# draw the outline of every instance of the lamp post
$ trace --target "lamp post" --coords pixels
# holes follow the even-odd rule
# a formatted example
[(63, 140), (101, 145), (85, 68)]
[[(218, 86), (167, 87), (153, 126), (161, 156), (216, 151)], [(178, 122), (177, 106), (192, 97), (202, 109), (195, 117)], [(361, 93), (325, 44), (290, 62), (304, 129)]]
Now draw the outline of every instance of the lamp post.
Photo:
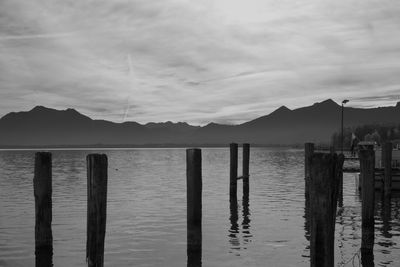
[(341, 152), (343, 155), (343, 151), (344, 137), (343, 123), (344, 111), (344, 104), (345, 104), (350, 101), (348, 100), (344, 100), (342, 101), (341, 112)]

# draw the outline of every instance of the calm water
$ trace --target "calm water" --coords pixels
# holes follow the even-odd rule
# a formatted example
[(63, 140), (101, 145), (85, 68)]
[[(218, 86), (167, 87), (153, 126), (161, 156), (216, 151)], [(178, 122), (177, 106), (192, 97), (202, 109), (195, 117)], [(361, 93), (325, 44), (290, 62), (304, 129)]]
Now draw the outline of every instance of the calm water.
[[(86, 228), (86, 167), (85, 158), (88, 153), (98, 152), (107, 153), (109, 160), (108, 214), (105, 253), (105, 266), (186, 266), (186, 194), (185, 149), (136, 149), (131, 150), (83, 151), (53, 151), (53, 210), (54, 266), (85, 266)], [(282, 149), (252, 148), (250, 167), (250, 203), (242, 203), (241, 180), (238, 184), (238, 206), (232, 208), (229, 204), (229, 149), (208, 149), (203, 149), (203, 241), (202, 266), (309, 266), (309, 253), (305, 222), (303, 151)], [(34, 222), (33, 173), (34, 151), (0, 151), (0, 266), (34, 266)], [(339, 267), (352, 258), (359, 248), (361, 242), (360, 199), (356, 191), (353, 174), (344, 174), (344, 205), (337, 218), (335, 245), (336, 262)], [(398, 198), (392, 198), (391, 212), (382, 213), (379, 197), (376, 203), (376, 222), (374, 255), (376, 266), (399, 266), (400, 260), (400, 202)], [(356, 267), (359, 260), (355, 257)]]

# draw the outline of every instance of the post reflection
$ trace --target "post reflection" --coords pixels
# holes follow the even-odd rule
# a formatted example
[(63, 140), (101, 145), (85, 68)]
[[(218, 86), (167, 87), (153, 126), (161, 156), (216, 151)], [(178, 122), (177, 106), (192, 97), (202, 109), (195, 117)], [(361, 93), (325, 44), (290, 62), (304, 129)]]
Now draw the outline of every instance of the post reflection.
[(235, 197), (231, 197), (230, 200), (230, 221), (229, 238), (229, 242), (231, 245), (231, 249), (235, 250), (239, 250), (240, 248), (240, 242), (238, 236), (239, 232), (238, 217), (238, 207), (237, 198)]
[(374, 267), (374, 254), (369, 251), (365, 251), (361, 250), (361, 265), (364, 267)]
[(242, 210), (243, 216), (242, 226), (243, 240), (244, 244), (250, 243), (251, 242), (251, 238), (252, 236), (250, 230), (250, 224), (251, 220), (250, 217), (249, 198), (249, 192), (247, 191), (246, 193), (244, 193), (242, 201), (243, 211)]
[[(304, 223), (305, 237), (307, 241), (310, 241), (310, 202), (309, 195), (307, 194), (305, 194), (305, 200), (304, 217)], [(306, 249), (309, 249), (309, 247), (308, 245)]]
[(53, 266), (53, 247), (51, 246), (42, 246), (40, 247), (36, 247), (35, 250), (35, 266), (38, 267), (49, 267)]
[(382, 230), (381, 228), (382, 235), (386, 238), (392, 238), (392, 234), (390, 233), (391, 229), (390, 220), (391, 222), (391, 198), (390, 196), (384, 197), (386, 196), (382, 196), (381, 218), (382, 218)]
[(201, 250), (193, 251), (188, 249), (187, 252), (187, 267), (201, 267), (202, 265), (202, 252)]
[(251, 220), (250, 215), (251, 215), (249, 201), (249, 196), (248, 192), (244, 191), (244, 194), (242, 200), (242, 221), (240, 226), (239, 221), (239, 213), (238, 202), (237, 198), (233, 197), (230, 198), (230, 218), (229, 216), (230, 223), (229, 234), (228, 234), (231, 251), (232, 252), (239, 256), (239, 251), (247, 248), (247, 244), (251, 243), (252, 239), (252, 235), (250, 229), (250, 224)]

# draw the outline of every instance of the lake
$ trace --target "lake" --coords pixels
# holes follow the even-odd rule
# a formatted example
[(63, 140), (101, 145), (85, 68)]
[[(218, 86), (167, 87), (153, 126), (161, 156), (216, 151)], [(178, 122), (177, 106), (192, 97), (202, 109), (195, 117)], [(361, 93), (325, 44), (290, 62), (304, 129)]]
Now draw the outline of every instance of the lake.
[[(108, 155), (109, 167), (107, 221), (105, 248), (105, 266), (186, 266), (186, 154), (184, 149), (53, 150), (53, 240), (54, 251), (53, 260), (54, 266), (85, 266), (86, 246), (86, 155), (90, 153), (104, 153)], [(238, 181), (238, 207), (231, 210), (229, 202), (229, 148), (203, 148), (203, 237), (202, 266), (309, 266), (309, 243), (305, 227), (304, 166), (304, 150), (272, 148), (251, 148), (250, 165), (250, 202), (242, 202), (242, 180)], [(34, 151), (2, 150), (0, 154), (0, 266), (34, 266), (34, 226), (35, 220), (33, 186)], [(335, 265), (352, 266), (352, 258), (357, 266), (359, 261), (356, 254), (361, 244), (361, 208), (360, 197), (355, 187), (354, 174), (344, 174), (344, 187), (343, 208), (337, 213), (335, 238)], [(400, 198), (392, 198), (390, 216), (383, 216), (380, 198), (376, 199), (374, 258), (376, 266), (400, 266)], [(239, 175), (241, 172), (241, 150), (239, 150)]]

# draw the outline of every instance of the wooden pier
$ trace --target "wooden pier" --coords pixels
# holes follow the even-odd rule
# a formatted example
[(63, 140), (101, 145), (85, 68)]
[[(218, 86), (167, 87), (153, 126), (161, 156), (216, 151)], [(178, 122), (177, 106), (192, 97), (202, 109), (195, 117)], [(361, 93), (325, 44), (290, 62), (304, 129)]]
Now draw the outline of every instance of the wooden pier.
[(338, 205), (340, 206), (340, 198), (344, 199), (339, 193), (343, 186), (340, 182), (340, 178), (343, 178), (343, 172), (352, 173), (359, 173), (356, 179), (356, 186), (362, 189), (361, 195), (362, 199), (362, 218), (361, 259), (362, 266), (374, 266), (374, 255), (373, 255), (375, 228), (374, 216), (375, 208), (374, 201), (375, 195), (375, 191), (379, 190), (383, 193), (385, 206), (384, 210), (390, 210), (390, 200), (392, 191), (400, 190), (400, 169), (393, 165), (392, 156), (392, 143), (386, 143), (382, 145), (381, 156), (381, 160), (378, 168), (375, 162), (375, 151), (372, 145), (363, 145), (359, 147), (359, 157), (342, 157), (342, 161), (359, 161), (359, 166), (344, 167), (339, 164), (340, 171), (336, 172), (334, 167), (336, 154), (331, 151), (323, 153), (315, 153), (313, 143), (305, 143), (305, 175), (306, 185), (305, 189), (306, 205), (305, 219), (306, 221), (306, 232), (309, 231), (310, 243), (310, 266), (325, 266), (334, 267), (334, 262), (333, 257), (334, 253), (332, 245), (334, 238), (334, 226), (332, 231), (332, 221), (334, 225), (336, 215), (336, 199), (339, 194)]
[[(108, 160), (106, 154), (89, 154), (86, 159), (87, 167), (87, 226), (86, 255), (87, 267), (104, 267), (104, 257), (107, 211)], [(35, 200), (35, 250), (37, 267), (53, 267), (53, 250), (52, 217), (52, 154), (48, 152), (38, 152), (35, 156), (35, 164), (33, 184)], [(186, 167), (187, 203), (187, 267), (201, 267), (202, 243), (202, 163), (201, 148), (186, 149)], [(249, 171), (250, 147), (248, 143), (243, 144), (243, 173), (239, 178), (237, 173), (238, 165), (238, 145), (233, 142), (230, 146), (230, 187), (229, 191), (231, 207), (237, 204), (237, 182), (240, 178), (243, 182), (243, 202), (248, 214), (249, 192)]]

